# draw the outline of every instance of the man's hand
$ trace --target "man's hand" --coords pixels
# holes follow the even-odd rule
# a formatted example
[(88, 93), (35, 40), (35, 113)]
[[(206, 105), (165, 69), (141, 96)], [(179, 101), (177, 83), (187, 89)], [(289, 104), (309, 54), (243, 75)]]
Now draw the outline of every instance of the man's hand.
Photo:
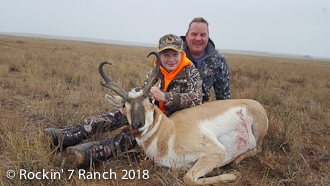
[(161, 91), (158, 87), (152, 87), (150, 91), (153, 95), (155, 100), (159, 102), (165, 102), (165, 93)]

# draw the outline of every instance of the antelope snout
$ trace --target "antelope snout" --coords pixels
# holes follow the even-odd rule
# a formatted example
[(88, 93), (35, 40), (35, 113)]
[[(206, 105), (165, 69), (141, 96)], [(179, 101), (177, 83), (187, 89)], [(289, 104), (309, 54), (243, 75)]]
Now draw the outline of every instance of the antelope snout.
[(132, 126), (137, 129), (141, 128), (143, 125), (144, 124), (140, 121), (135, 121), (137, 122), (132, 123)]

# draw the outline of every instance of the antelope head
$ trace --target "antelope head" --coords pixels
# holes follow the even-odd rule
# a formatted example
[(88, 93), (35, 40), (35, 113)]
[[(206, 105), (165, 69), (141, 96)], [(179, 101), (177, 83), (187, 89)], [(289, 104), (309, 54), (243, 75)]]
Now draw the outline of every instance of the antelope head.
[(153, 98), (150, 93), (151, 88), (156, 79), (156, 77), (160, 70), (159, 68), (161, 63), (160, 57), (157, 52), (150, 52), (147, 57), (148, 57), (152, 54), (156, 55), (157, 60), (157, 64), (152, 70), (147, 82), (143, 88), (138, 87), (133, 89), (129, 92), (127, 92), (112, 80), (106, 76), (103, 70), (103, 66), (106, 64), (112, 64), (108, 62), (102, 62), (99, 66), (99, 71), (101, 75), (105, 82), (101, 85), (114, 91), (119, 96), (114, 96), (106, 95), (106, 99), (112, 104), (119, 107), (123, 106), (129, 123), (131, 124), (132, 131), (138, 132), (142, 132), (146, 130), (153, 122), (154, 108), (154, 104)]

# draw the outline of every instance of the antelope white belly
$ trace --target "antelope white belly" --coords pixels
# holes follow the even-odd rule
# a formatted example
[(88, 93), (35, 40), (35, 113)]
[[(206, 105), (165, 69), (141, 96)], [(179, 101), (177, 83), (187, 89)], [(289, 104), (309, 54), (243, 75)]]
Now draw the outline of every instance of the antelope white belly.
[(221, 148), (225, 148), (226, 154), (225, 158), (221, 166), (228, 164), (241, 154), (256, 147), (256, 141), (254, 136), (252, 132), (251, 126), (253, 123), (253, 119), (244, 107), (234, 108), (229, 110), (222, 115), (210, 120), (202, 122), (200, 125), (202, 133), (211, 137)]

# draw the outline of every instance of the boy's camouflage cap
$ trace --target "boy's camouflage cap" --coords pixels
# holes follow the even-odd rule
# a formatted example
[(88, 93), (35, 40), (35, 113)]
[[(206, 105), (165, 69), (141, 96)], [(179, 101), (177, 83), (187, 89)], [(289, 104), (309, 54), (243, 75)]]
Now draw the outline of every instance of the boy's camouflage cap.
[(158, 46), (158, 53), (167, 49), (172, 49), (176, 51), (181, 52), (183, 48), (183, 42), (181, 38), (173, 34), (168, 34), (160, 38)]

